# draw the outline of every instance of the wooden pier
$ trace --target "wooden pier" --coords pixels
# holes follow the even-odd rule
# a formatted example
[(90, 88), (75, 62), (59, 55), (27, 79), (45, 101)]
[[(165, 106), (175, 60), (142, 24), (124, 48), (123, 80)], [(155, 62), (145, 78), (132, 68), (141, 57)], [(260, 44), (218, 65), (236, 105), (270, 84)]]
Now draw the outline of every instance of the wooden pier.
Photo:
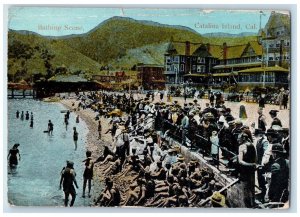
[(8, 99), (12, 99), (25, 98), (36, 98), (36, 91), (33, 89), (22, 89), (24, 90), (16, 89), (18, 90), (14, 89), (8, 89)]

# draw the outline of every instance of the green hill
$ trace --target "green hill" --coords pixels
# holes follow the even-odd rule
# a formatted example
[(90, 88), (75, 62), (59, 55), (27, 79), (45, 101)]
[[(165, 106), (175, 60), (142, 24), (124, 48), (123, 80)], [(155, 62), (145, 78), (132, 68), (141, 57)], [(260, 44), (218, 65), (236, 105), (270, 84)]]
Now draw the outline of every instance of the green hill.
[(79, 73), (80, 71), (87, 72), (99, 71), (101, 66), (99, 63), (85, 56), (64, 43), (63, 41), (50, 39), (30, 32), (24, 32), (20, 33), (15, 31), (9, 31), (8, 36), (8, 75), (10, 81), (17, 81), (23, 79), (28, 79), (35, 75), (46, 76), (48, 67), (54, 73)]
[(29, 80), (33, 78), (37, 79), (42, 76), (48, 78), (57, 74), (77, 74), (81, 73), (85, 74), (104, 73), (100, 68), (107, 65), (112, 69), (123, 69), (128, 70), (138, 63), (163, 65), (164, 55), (166, 49), (171, 39), (175, 41), (189, 41), (199, 43), (223, 44), (224, 41), (228, 45), (245, 44), (256, 39), (252, 36), (238, 37), (203, 37), (195, 31), (186, 27), (165, 25), (149, 21), (140, 21), (129, 18), (119, 17), (112, 17), (85, 34), (64, 36), (60, 37), (45, 37), (29, 31), (18, 31), (10, 30), (8, 34), (8, 77), (9, 81), (17, 81), (22, 79)]
[(130, 18), (114, 17), (105, 21), (86, 34), (75, 37), (66, 38), (62, 40), (71, 47), (89, 57), (104, 64), (109, 64), (112, 60), (120, 58), (126, 55), (127, 50), (142, 47), (151, 44), (157, 44), (170, 41), (172, 36), (174, 40), (183, 41), (202, 41), (202, 38), (200, 34), (188, 28), (176, 26), (163, 25), (154, 22), (144, 21), (138, 21)]

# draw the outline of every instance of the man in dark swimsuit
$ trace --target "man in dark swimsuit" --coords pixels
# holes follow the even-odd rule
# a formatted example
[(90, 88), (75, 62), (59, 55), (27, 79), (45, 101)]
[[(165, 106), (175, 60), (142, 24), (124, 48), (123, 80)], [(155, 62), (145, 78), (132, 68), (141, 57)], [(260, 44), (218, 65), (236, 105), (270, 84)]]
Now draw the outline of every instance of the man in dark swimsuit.
[(29, 113), (30, 112), (26, 111), (25, 118), (27, 120), (29, 120)]
[(16, 114), (16, 118), (19, 118), (19, 113), (21, 113), (17, 110)]
[(52, 124), (51, 120), (49, 120), (48, 125), (48, 133), (49, 135), (53, 135), (53, 122)]
[(72, 197), (72, 199), (70, 203), (70, 207), (72, 207), (75, 201), (76, 197), (76, 192), (73, 183), (75, 184), (76, 188), (78, 188), (77, 182), (75, 178), (76, 174), (74, 170), (74, 163), (70, 161), (67, 161), (67, 167), (63, 169), (63, 170), (61, 173), (61, 178), (59, 188), (60, 190), (63, 183), (63, 190), (65, 194), (65, 198), (64, 203), (67, 208), (68, 204), (68, 200), (70, 193)]
[(82, 197), (85, 198), (85, 194), (86, 184), (88, 181), (88, 196), (91, 197), (90, 193), (91, 189), (91, 182), (93, 178), (93, 171), (94, 163), (92, 159), (91, 158), (91, 151), (87, 151), (86, 153), (86, 157), (88, 157), (82, 162), (85, 162), (85, 168), (83, 176), (84, 180), (83, 185), (83, 192)]
[(76, 129), (76, 127), (73, 127), (74, 132), (73, 133), (73, 138), (75, 146), (75, 150), (77, 150), (77, 145), (78, 137), (78, 133)]
[(18, 159), (17, 155), (19, 155), (19, 160), (21, 160), (21, 158), (18, 148), (19, 145), (20, 147), (20, 144), (14, 144), (13, 148), (11, 149), (10, 150), (7, 158), (9, 159), (9, 166), (12, 168), (17, 166), (18, 164)]

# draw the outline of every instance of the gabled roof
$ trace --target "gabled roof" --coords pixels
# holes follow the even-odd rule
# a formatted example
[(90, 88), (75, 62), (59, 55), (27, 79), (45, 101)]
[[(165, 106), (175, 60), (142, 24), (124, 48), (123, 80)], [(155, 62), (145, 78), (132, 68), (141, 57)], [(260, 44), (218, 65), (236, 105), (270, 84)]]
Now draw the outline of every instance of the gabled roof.
[[(240, 58), (244, 51), (247, 45), (238, 45), (234, 46), (227, 46), (227, 52), (226, 59), (229, 59)], [(224, 59), (222, 54), (220, 60)]]
[(253, 49), (257, 55), (262, 55), (263, 49), (262, 45), (260, 44), (256, 41), (250, 41), (249, 43), (250, 45)]
[(215, 58), (219, 59), (219, 58), (223, 57), (223, 47), (220, 45), (210, 45), (209, 53)]
[[(223, 53), (224, 52), (223, 45), (209, 45), (209, 50), (206, 44), (195, 44), (191, 43), (190, 46), (190, 55), (193, 55), (203, 57), (208, 57), (210, 56), (218, 59), (221, 60), (224, 58)], [(251, 46), (256, 54), (257, 55), (262, 55), (262, 45), (261, 45), (256, 41), (251, 41), (249, 42), (241, 45), (227, 46), (227, 52), (226, 59), (229, 59), (240, 58), (247, 47)], [(176, 55), (185, 55), (185, 47), (187, 45), (183, 42), (170, 42), (170, 43), (166, 52), (167, 54)]]
[(290, 16), (288, 14), (284, 14), (280, 13), (272, 12), (266, 25), (265, 26), (266, 31), (267, 29), (268, 34), (272, 34), (271, 35), (275, 34), (275, 32), (273, 32), (274, 28), (281, 27), (286, 27), (290, 32), (291, 21)]
[(201, 45), (194, 51), (192, 55), (194, 55), (198, 57), (208, 57), (212, 55), (208, 52), (207, 47), (207, 46), (203, 44)]
[[(181, 55), (185, 55), (185, 46), (186, 46), (184, 42), (170, 42), (166, 52), (168, 54), (174, 54)], [(191, 55), (195, 52), (198, 47), (199, 49), (200, 44), (195, 44), (191, 43), (190, 46), (190, 55)]]

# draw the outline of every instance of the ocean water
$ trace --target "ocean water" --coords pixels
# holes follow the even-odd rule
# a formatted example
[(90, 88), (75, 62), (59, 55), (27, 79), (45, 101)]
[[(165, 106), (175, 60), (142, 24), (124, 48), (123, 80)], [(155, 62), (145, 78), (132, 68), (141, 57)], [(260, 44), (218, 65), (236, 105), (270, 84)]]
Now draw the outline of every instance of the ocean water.
[[(90, 198), (81, 198), (82, 190), (84, 163), (86, 149), (85, 142), (88, 130), (86, 125), (81, 118), (79, 123), (75, 123), (76, 115), (71, 112), (67, 130), (64, 124), (64, 113), (60, 112), (67, 109), (59, 103), (50, 103), (29, 99), (14, 99), (8, 101), (8, 139), (7, 148), (8, 152), (16, 142), (20, 144), (19, 149), (21, 156), (21, 160), (16, 170), (12, 172), (8, 167), (7, 182), (7, 190), (8, 201), (11, 205), (22, 206), (63, 206), (64, 195), (62, 190), (59, 190), (60, 173), (62, 169), (66, 164), (66, 160), (72, 160), (74, 163), (74, 168), (77, 174), (76, 178), (80, 189), (76, 189), (77, 195), (74, 206), (89, 206), (90, 202)], [(34, 120), (33, 128), (30, 128), (30, 120), (21, 120), (16, 118), (16, 110), (27, 112), (25, 111), (33, 112)], [(73, 140), (73, 127), (76, 126), (79, 136), (77, 149), (76, 152)], [(47, 128), (48, 120), (51, 120), (54, 125), (53, 135), (51, 136), (44, 132)]]

